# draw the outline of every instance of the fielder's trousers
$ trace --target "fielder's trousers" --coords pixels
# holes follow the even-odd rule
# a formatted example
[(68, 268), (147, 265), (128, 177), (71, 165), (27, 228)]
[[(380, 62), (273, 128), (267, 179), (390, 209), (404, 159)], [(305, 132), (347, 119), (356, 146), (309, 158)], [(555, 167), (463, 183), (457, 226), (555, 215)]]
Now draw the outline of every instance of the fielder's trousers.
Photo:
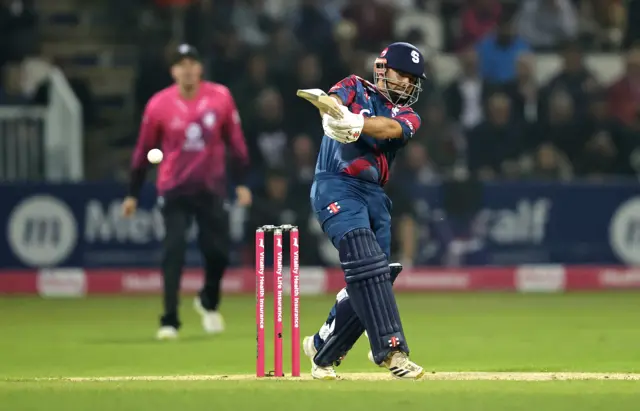
[(217, 310), (220, 300), (220, 286), (223, 274), (228, 264), (229, 246), (229, 229), (228, 212), (224, 207), (222, 199), (210, 193), (197, 193), (199, 194), (168, 196), (163, 199), (164, 203), (161, 207), (166, 233), (163, 247), (162, 268), (164, 280), (164, 313), (160, 319), (161, 325), (179, 328), (181, 324), (178, 314), (180, 283), (184, 266), (187, 246), (187, 232), (194, 218), (198, 229), (198, 243), (203, 259), (203, 265), (205, 277), (203, 287), (199, 294), (203, 307), (208, 310)]

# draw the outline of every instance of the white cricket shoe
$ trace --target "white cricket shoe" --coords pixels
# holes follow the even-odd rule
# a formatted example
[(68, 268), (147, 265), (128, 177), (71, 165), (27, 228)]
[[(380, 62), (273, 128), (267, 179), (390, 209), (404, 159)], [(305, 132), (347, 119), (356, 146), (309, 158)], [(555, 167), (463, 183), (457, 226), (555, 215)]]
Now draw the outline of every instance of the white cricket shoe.
[[(391, 354), (380, 366), (387, 368), (391, 372), (392, 376), (398, 379), (404, 379), (417, 380), (423, 377), (426, 371), (420, 366), (409, 360), (407, 354), (398, 351)], [(371, 352), (369, 359), (374, 360)]]
[(303, 341), (303, 350), (306, 356), (310, 359), (312, 366), (311, 374), (314, 379), (325, 380), (335, 380), (338, 378), (333, 366), (322, 367), (317, 365), (314, 361), (314, 357), (317, 352), (315, 348), (313, 336), (306, 336)]
[(223, 332), (225, 328), (224, 320), (222, 316), (219, 312), (215, 311), (209, 311), (204, 308), (201, 302), (199, 297), (194, 298), (194, 308), (201, 316), (202, 320), (202, 324), (204, 331), (208, 334), (218, 334)]
[(156, 337), (159, 340), (174, 340), (178, 338), (178, 331), (175, 327), (171, 326), (161, 326), (157, 332)]

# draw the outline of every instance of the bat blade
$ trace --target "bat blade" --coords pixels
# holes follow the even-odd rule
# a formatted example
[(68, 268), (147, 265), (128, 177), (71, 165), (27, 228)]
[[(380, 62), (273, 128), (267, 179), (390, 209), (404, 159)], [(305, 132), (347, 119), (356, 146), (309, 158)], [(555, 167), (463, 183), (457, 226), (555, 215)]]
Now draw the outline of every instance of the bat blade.
[(327, 114), (336, 119), (342, 119), (343, 115), (338, 102), (333, 98), (329, 96), (323, 91), (320, 89), (298, 89), (296, 95), (308, 101), (318, 108), (321, 114)]

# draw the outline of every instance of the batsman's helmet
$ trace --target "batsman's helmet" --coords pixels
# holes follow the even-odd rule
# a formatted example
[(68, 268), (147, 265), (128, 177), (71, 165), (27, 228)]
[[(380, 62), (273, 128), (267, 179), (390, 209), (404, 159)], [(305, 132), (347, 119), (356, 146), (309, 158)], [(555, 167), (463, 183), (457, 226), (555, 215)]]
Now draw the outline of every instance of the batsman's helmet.
[[(423, 55), (416, 47), (409, 43), (403, 42), (395, 42), (384, 49), (374, 63), (374, 82), (378, 87), (379, 91), (392, 103), (399, 106), (410, 106), (416, 102), (422, 89), (421, 85), (422, 81), (427, 79), (424, 69), (425, 63)], [(391, 68), (405, 74), (409, 74), (415, 78), (415, 82), (406, 84), (400, 83), (387, 77), (387, 68)], [(393, 83), (395, 88), (389, 88), (387, 83)]]

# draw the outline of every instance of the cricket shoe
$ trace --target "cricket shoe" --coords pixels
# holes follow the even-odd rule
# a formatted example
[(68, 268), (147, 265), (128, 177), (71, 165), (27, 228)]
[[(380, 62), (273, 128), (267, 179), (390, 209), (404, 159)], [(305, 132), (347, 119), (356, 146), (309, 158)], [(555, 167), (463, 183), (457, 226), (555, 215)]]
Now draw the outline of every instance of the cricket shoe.
[(196, 297), (194, 300), (194, 309), (201, 315), (203, 330), (208, 334), (215, 334), (222, 333), (225, 328), (224, 320), (222, 316), (218, 311), (206, 310), (202, 304), (200, 298)]
[[(384, 367), (388, 369), (394, 378), (401, 379), (418, 380), (425, 375), (425, 370), (420, 366), (409, 360), (408, 355), (399, 351), (395, 351), (387, 359), (380, 364), (380, 367)], [(374, 362), (372, 354), (370, 350), (369, 355), (369, 359)]]
[(312, 366), (311, 374), (314, 379), (325, 380), (337, 380), (337, 374), (332, 366), (322, 367), (324, 366), (319, 366), (314, 362), (314, 358), (317, 352), (314, 343), (314, 336), (306, 336), (303, 341), (303, 350), (306, 356), (310, 359)]
[(176, 340), (178, 337), (178, 331), (176, 327), (170, 326), (161, 326), (157, 332), (156, 337), (159, 340)]

